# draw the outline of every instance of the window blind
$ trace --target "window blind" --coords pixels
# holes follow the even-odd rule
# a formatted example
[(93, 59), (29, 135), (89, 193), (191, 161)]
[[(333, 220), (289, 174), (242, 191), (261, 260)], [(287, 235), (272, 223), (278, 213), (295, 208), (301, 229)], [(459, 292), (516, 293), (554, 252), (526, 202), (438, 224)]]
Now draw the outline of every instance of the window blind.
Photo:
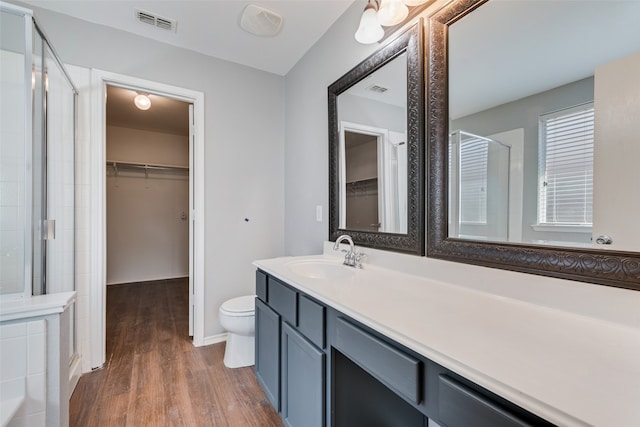
[(472, 138), (461, 141), (460, 146), (460, 222), (466, 223), (487, 224), (487, 188), (488, 144), (484, 139), (476, 138)]
[(593, 157), (594, 135), (594, 112), (593, 103), (579, 106), (540, 116), (539, 196), (538, 207), (538, 220), (539, 224), (558, 225), (592, 225)]

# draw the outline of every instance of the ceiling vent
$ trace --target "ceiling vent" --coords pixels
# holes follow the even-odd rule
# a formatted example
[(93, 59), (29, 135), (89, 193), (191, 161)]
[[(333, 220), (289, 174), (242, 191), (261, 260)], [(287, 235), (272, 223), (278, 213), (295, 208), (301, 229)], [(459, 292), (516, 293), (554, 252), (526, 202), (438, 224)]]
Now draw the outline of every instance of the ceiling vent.
[(244, 9), (240, 23), (241, 28), (250, 33), (258, 36), (267, 37), (272, 37), (278, 34), (282, 28), (283, 20), (282, 16), (274, 12), (257, 5), (250, 4)]
[(160, 17), (152, 13), (136, 9), (134, 10), (136, 19), (140, 22), (146, 24), (165, 30), (167, 30), (175, 33), (177, 29), (177, 21), (171, 19)]
[(388, 88), (375, 84), (367, 88), (369, 90), (373, 92), (379, 93), (383, 93), (387, 91), (388, 89)]

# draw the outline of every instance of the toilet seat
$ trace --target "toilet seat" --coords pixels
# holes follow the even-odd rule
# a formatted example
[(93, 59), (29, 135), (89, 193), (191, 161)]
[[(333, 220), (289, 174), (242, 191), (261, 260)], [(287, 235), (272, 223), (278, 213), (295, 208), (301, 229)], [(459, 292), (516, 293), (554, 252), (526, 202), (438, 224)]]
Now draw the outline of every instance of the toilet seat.
[(247, 296), (243, 296), (230, 299), (223, 303), (220, 309), (221, 312), (228, 316), (237, 317), (253, 316), (255, 312), (255, 295), (249, 295)]

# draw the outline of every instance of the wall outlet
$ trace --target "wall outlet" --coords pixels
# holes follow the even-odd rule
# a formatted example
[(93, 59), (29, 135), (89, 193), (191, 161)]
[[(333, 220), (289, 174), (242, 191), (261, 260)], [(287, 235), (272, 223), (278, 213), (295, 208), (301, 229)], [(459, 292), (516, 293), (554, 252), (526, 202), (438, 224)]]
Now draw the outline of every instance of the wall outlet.
[(321, 205), (317, 205), (316, 208), (316, 221), (318, 222), (322, 222), (322, 207)]

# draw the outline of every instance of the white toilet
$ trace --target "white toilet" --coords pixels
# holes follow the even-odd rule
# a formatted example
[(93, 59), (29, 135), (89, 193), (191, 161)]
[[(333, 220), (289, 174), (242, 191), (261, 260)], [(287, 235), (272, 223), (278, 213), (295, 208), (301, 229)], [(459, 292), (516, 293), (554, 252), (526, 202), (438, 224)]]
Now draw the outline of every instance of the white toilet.
[(255, 359), (255, 343), (254, 339), (255, 331), (255, 295), (249, 295), (231, 299), (223, 303), (219, 310), (219, 318), (222, 326), (228, 332), (224, 357), (224, 365), (229, 368), (236, 368), (254, 365)]

